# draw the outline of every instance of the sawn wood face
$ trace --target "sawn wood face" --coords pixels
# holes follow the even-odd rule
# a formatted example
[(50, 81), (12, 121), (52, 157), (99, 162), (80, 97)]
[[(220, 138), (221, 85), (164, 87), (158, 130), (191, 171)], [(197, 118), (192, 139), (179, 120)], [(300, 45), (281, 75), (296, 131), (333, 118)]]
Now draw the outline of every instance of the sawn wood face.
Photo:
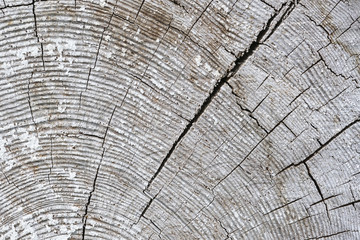
[(0, 7), (0, 239), (293, 239), (360, 239), (360, 103), (360, 0), (333, 1), (219, 0), (47, 0), (2, 0)]

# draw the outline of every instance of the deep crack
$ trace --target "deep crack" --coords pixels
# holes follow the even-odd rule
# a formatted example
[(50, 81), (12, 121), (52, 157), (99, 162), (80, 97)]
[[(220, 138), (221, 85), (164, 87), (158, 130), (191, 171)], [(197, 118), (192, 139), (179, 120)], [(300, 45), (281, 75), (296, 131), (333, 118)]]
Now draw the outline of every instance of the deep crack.
[[(200, 117), (205, 111), (214, 98), (218, 93), (223, 85), (233, 76), (248, 59), (258, 48), (263, 42), (262, 40), (269, 31), (272, 23), (275, 18), (276, 18), (286, 5), (289, 5), (287, 10), (284, 13), (284, 15), (290, 14), (289, 11), (291, 12), (294, 4), (293, 0), (290, 4), (286, 3), (269, 18), (264, 28), (258, 33), (256, 40), (251, 43), (248, 49), (238, 56), (234, 63), (235, 63), (232, 68), (228, 69), (226, 73), (222, 78), (217, 81), (212, 90), (194, 116), (192, 120), (188, 123), (183, 131), (180, 135), (175, 141), (165, 157), (164, 158), (161, 163), (157, 170), (151, 178), (148, 183), (144, 191), (147, 191), (156, 177), (157, 177), (176, 148), (183, 138), (189, 131), (193, 125), (197, 122)], [(267, 39), (273, 34), (276, 29), (272, 29), (265, 39)], [(284, 21), (284, 17), (285, 16), (280, 17), (280, 21)]]

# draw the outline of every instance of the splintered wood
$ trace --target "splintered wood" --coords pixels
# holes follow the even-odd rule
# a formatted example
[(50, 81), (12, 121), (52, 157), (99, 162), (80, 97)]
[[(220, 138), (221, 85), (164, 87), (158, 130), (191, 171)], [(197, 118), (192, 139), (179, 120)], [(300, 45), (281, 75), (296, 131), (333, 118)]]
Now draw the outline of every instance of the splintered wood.
[(0, 239), (275, 239), (360, 239), (360, 10), (360, 0), (321, 1), (227, 0), (3, 0), (0, 4)]

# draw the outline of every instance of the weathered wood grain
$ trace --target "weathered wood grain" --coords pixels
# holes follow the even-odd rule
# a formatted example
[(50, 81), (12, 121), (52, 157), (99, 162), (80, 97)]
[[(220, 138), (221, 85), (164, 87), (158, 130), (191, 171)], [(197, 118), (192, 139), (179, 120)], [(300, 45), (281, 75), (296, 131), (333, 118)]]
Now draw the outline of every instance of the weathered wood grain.
[(199, 1), (179, 0), (22, 0), (2, 0), (0, 7), (0, 239), (309, 239), (359, 239), (360, 221), (359, 209), (360, 195), (360, 67), (360, 4), (358, 0), (337, 1), (203, 0)]

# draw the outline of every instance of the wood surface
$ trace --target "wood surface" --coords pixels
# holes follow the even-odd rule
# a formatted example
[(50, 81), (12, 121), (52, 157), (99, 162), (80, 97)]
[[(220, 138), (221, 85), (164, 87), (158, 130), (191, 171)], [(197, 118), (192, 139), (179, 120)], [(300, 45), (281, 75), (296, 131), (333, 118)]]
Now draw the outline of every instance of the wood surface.
[(263, 239), (360, 239), (360, 0), (350, 0), (130, 0), (0, 0), (0, 240), (32, 239)]

